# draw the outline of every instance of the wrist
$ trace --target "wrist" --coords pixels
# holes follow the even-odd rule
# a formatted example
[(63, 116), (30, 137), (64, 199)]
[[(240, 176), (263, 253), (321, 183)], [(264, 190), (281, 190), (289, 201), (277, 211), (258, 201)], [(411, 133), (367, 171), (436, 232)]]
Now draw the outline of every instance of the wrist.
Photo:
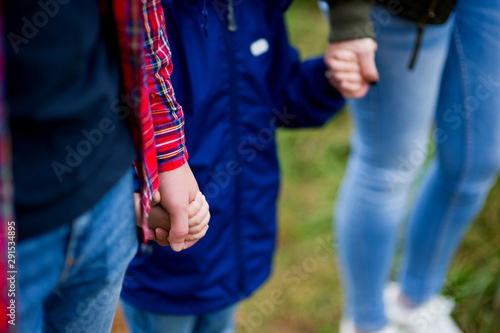
[(365, 0), (351, 0), (349, 1), (336, 1), (330, 4), (330, 10), (329, 14), (330, 18), (330, 27), (329, 42), (337, 42), (368, 37), (375, 39), (374, 31), (370, 16), (373, 4)]

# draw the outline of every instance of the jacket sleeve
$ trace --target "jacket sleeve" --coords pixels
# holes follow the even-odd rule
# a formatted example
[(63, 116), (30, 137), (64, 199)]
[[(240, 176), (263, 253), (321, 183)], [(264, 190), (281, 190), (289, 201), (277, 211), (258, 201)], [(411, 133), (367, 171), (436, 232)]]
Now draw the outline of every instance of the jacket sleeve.
[(376, 1), (373, 0), (326, 0), (330, 8), (329, 14), (330, 20), (330, 27), (329, 42), (337, 42), (368, 37), (375, 39), (372, 22), (370, 17), (371, 9)]
[(145, 59), (150, 110), (152, 117), (159, 172), (169, 171), (178, 168), (188, 160), (188, 154), (185, 146), (184, 127), (184, 114), (181, 106), (177, 103), (170, 79), (172, 71), (171, 53), (165, 28), (164, 15), (160, 0), (143, 0), (143, 12), (145, 27), (145, 39), (144, 43), (145, 53)]
[(321, 126), (326, 122), (334, 115), (341, 110), (344, 104), (344, 100), (341, 96), (330, 84), (325, 75), (326, 67), (324, 63), (323, 57), (311, 59), (302, 63), (298, 61), (294, 64), (290, 79), (286, 89), (285, 106), (280, 126), (291, 127), (304, 127)]

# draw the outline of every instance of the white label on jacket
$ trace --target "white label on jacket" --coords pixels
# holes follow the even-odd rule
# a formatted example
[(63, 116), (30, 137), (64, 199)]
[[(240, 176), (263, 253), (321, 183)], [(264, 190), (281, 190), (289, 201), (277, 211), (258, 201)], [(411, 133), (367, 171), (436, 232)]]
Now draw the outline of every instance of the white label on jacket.
[(250, 48), (252, 55), (256, 57), (261, 55), (268, 51), (269, 49), (269, 44), (267, 40), (263, 38), (257, 40), (251, 44)]

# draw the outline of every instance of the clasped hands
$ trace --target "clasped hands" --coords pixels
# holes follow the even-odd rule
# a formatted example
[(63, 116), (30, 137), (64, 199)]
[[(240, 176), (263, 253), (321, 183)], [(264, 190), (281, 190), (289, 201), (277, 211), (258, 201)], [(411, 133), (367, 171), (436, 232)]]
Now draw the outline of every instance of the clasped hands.
[[(170, 246), (176, 252), (189, 248), (205, 235), (209, 227), (210, 214), (209, 207), (204, 195), (199, 190), (196, 181), (187, 163), (175, 170), (159, 173), (160, 183), (158, 191), (154, 194), (148, 219), (148, 223), (149, 229), (146, 235), (147, 239), (156, 241), (161, 246)], [(134, 193), (134, 199), (136, 218), (136, 223), (140, 228), (141, 224), (141, 199), (140, 194)]]
[(335, 88), (346, 98), (362, 98), (368, 92), (370, 85), (375, 85), (379, 80), (379, 76), (375, 62), (375, 53), (377, 49), (377, 43), (371, 38), (356, 39), (331, 43), (328, 48), (325, 55), (325, 63), (328, 69), (325, 74), (329, 80), (330, 84)]

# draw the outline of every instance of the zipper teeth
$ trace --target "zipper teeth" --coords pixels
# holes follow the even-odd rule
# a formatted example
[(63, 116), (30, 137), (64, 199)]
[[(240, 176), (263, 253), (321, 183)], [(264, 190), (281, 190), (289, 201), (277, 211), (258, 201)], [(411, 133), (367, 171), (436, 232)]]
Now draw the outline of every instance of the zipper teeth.
[[(233, 52), (234, 51), (233, 36), (228, 25), (228, 33), (226, 33), (226, 46), (228, 54), (229, 68), (230, 76), (229, 80), (230, 86), (230, 117), (232, 125), (231, 132), (231, 136), (234, 143), (233, 147), (234, 158), (239, 164), (241, 167), (241, 160), (238, 152), (237, 143), (239, 142), (238, 123), (238, 109), (236, 85), (237, 81), (236, 56)], [(234, 208), (237, 216), (234, 222), (234, 228), (235, 236), (238, 240), (242, 236), (241, 227), (241, 174), (237, 174), (235, 177), (235, 187), (236, 203)], [(237, 260), (236, 264), (238, 275), (237, 280), (239, 297), (242, 298), (245, 292), (244, 274), (244, 270), (241, 264), (243, 257), (242, 249), (240, 242), (235, 242), (236, 256)]]

